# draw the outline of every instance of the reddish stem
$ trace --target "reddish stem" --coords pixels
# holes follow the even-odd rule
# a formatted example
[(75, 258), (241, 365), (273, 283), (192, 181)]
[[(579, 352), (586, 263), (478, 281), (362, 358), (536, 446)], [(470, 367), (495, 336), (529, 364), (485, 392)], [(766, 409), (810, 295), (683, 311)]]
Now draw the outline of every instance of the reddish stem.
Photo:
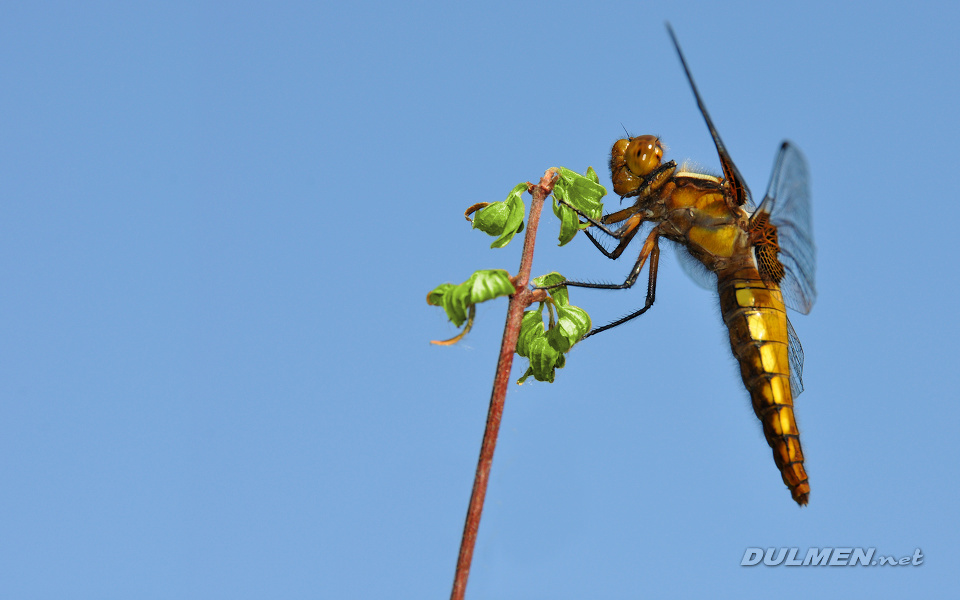
[(506, 393), (509, 383), (512, 364), (524, 309), (545, 294), (541, 291), (532, 291), (527, 288), (529, 281), (537, 229), (545, 198), (551, 193), (557, 176), (556, 169), (549, 169), (536, 186), (528, 183), (528, 188), (533, 197), (527, 223), (520, 268), (517, 276), (512, 279), (517, 292), (510, 297), (506, 322), (480, 454), (462, 538), (451, 596), (451, 600), (463, 600), (470, 569), (499, 429), (503, 413)]

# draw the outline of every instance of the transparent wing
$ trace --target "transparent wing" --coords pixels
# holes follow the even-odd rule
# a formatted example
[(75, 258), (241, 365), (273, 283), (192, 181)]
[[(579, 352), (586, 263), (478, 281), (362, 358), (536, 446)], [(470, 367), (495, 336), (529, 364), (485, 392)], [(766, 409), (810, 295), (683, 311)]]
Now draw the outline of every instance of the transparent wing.
[(816, 299), (815, 278), (816, 253), (813, 239), (808, 170), (806, 161), (800, 151), (788, 141), (784, 141), (779, 152), (765, 197), (757, 210), (769, 213), (771, 224), (777, 226), (779, 249), (778, 258), (786, 270), (780, 285), (786, 306), (805, 314), (809, 313)]
[(797, 335), (789, 319), (787, 319), (788, 335), (788, 351), (790, 367), (790, 385), (793, 397), (797, 397), (803, 392), (802, 373), (804, 357), (802, 348)]
[(729, 155), (712, 121), (696, 86), (672, 27), (667, 22), (666, 26), (696, 100), (699, 109), (713, 138), (723, 170), (725, 179), (729, 185), (732, 194), (737, 205), (744, 206), (748, 211), (752, 211), (754, 207), (749, 189), (743, 177)]
[(717, 276), (698, 260), (689, 253), (685, 248), (678, 245), (674, 245), (676, 255), (683, 271), (700, 287), (716, 293), (717, 289)]

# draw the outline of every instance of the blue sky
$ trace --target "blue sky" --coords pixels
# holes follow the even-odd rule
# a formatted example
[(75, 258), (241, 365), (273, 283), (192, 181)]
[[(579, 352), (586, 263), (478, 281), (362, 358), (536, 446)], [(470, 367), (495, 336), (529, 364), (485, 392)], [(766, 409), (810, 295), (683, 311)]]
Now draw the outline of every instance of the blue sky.
[[(810, 315), (791, 318), (805, 349), (804, 392), (796, 405), (812, 487), (809, 507), (799, 510), (780, 481), (730, 354), (715, 296), (695, 286), (669, 255), (661, 263), (657, 305), (641, 319), (578, 345), (553, 385), (533, 383), (510, 389), (467, 597), (471, 598), (766, 596), (771, 589), (812, 597), (945, 597), (957, 594), (958, 458), (954, 443), (960, 412), (954, 171), (960, 159), (958, 8), (950, 3), (641, 3), (420, 4), (208, 3), (34, 3), (5, 6), (0, 23), (0, 253), (0, 579), (6, 598), (443, 598), (450, 588), (507, 302), (483, 304), (473, 333), (452, 349), (427, 344), (456, 332), (424, 298), (429, 289), (482, 268), (518, 268), (520, 243), (496, 250), (460, 216), (474, 202), (501, 200), (518, 181), (537, 180), (549, 166), (596, 167), (606, 185), (605, 158), (622, 130), (662, 135), (670, 158), (720, 167), (662, 23), (670, 19), (723, 140), (756, 196), (763, 192), (780, 140), (792, 138), (810, 161), (819, 298)], [(921, 568), (799, 568), (739, 567), (746, 547), (874, 547), (883, 555), (925, 554)], [(621, 281), (633, 260), (607, 261), (582, 237), (557, 250), (555, 220), (543, 222), (533, 274), (557, 270), (573, 278)], [(603, 323), (643, 305), (641, 289), (625, 292), (575, 290), (570, 300)]]

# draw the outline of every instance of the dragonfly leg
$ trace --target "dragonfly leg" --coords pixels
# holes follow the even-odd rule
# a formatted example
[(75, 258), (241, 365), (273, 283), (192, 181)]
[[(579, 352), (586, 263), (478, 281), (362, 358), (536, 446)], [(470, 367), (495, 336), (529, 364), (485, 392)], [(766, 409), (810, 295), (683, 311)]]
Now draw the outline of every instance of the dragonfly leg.
[(615, 321), (601, 327), (593, 329), (585, 335), (581, 340), (620, 325), (641, 315), (651, 308), (655, 300), (655, 296), (658, 265), (660, 253), (658, 245), (654, 240), (654, 246), (650, 256), (650, 262), (647, 293), (644, 307)]
[(621, 222), (635, 215), (640, 210), (635, 205), (605, 216), (599, 221), (596, 220), (585, 214), (562, 199), (558, 199), (559, 203), (570, 208), (589, 223), (615, 239), (619, 239), (623, 237), (623, 227), (613, 230), (605, 226), (608, 224)]
[(612, 252), (607, 250), (587, 229), (583, 232), (599, 251), (609, 258), (614, 259), (618, 258), (629, 244), (639, 230), (639, 226), (644, 221), (638, 216), (635, 215), (630, 217), (626, 224), (619, 228), (616, 233), (615, 238), (620, 240), (617, 246)]
[[(597, 249), (608, 258), (615, 259), (619, 257), (637, 232), (637, 228), (644, 220), (635, 214), (640, 210), (635, 206), (612, 213), (603, 217), (601, 221), (596, 221), (562, 200), (557, 200), (572, 209), (591, 224), (619, 242), (614, 251), (607, 250), (593, 235), (589, 230), (584, 230), (584, 233)], [(618, 223), (626, 220), (628, 222), (615, 230), (608, 229), (605, 224)]]
[[(637, 213), (640, 209), (635, 205), (624, 209), (622, 209), (613, 213), (608, 214), (602, 217), (601, 223), (605, 224), (618, 223), (622, 222), (626, 220)], [(618, 237), (616, 234), (614, 237)]]
[[(552, 289), (553, 287), (566, 286), (591, 288), (596, 289), (626, 289), (633, 286), (648, 258), (655, 252), (659, 256), (658, 238), (660, 233), (659, 227), (654, 227), (646, 239), (636, 262), (633, 268), (625, 280), (623, 284), (604, 284), (585, 282), (567, 281), (561, 284), (542, 289)], [(614, 253), (622, 252), (622, 248), (619, 244)], [(634, 232), (638, 230), (634, 228)], [(625, 241), (629, 242), (629, 238)]]

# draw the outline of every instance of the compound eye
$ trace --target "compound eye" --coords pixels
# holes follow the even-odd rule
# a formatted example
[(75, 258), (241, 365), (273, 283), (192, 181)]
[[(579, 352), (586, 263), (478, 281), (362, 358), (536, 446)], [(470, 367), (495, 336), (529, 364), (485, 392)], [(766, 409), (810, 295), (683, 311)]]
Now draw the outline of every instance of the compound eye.
[(645, 176), (660, 166), (663, 155), (663, 149), (658, 137), (651, 135), (643, 135), (631, 139), (626, 149), (625, 156), (627, 166), (630, 171), (639, 176)]

